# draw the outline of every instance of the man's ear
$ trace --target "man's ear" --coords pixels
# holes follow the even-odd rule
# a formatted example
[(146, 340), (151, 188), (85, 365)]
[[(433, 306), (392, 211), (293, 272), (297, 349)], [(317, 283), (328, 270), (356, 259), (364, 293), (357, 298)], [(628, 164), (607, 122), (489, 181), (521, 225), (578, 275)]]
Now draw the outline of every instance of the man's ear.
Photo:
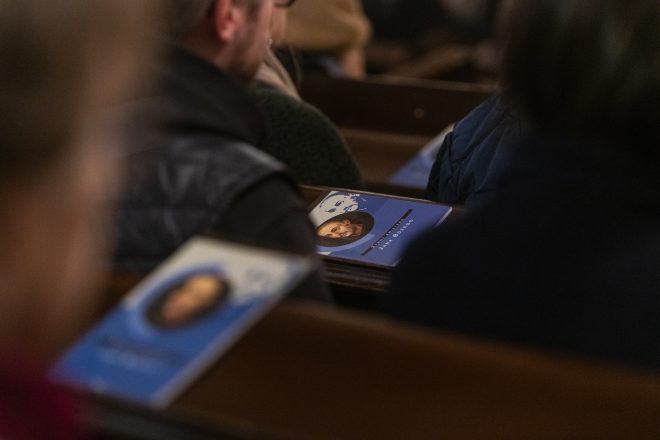
[(221, 43), (225, 44), (234, 40), (235, 36), (242, 25), (242, 21), (243, 15), (239, 6), (238, 7), (235, 0), (215, 0), (215, 6), (212, 18), (214, 29), (216, 36)]

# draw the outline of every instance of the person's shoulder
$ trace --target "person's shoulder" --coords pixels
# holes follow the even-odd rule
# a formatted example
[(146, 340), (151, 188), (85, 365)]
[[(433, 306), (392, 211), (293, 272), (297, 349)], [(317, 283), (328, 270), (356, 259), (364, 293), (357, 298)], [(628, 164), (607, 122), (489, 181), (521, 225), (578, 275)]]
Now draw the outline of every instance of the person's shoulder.
[[(272, 186), (274, 182), (283, 182), (278, 188), (282, 186), (287, 187), (287, 193), (296, 191), (283, 164), (249, 143), (221, 135), (196, 133), (178, 136), (130, 158), (127, 168), (127, 179), (134, 183), (125, 189), (127, 200), (144, 203), (157, 201), (173, 206), (196, 206), (223, 213), (226, 208), (230, 207), (245, 194), (255, 189)], [(281, 200), (287, 198), (280, 195)]]
[(266, 86), (258, 86), (251, 89), (251, 92), (262, 112), (266, 114), (267, 119), (271, 121), (281, 119), (290, 124), (301, 125), (315, 124), (324, 127), (332, 127), (334, 130), (334, 125), (329, 118), (316, 107), (304, 101), (298, 100), (279, 91)]
[(503, 96), (497, 94), (492, 96), (473, 110), (464, 118), (456, 124), (453, 132), (454, 142), (459, 143), (464, 142), (468, 142), (476, 138), (483, 138), (489, 133), (496, 130), (506, 123), (516, 118), (511, 106), (507, 103)]

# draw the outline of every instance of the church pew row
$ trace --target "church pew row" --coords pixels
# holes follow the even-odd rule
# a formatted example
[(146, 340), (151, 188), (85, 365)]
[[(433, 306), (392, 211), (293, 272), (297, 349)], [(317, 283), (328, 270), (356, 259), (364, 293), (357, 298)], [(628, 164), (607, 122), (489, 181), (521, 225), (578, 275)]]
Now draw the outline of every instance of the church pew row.
[(450, 123), (460, 119), (495, 91), (488, 85), (422, 80), (381, 76), (374, 76), (364, 81), (311, 77), (306, 77), (301, 86), (301, 94), (304, 99), (324, 111), (339, 127), (371, 131), (433, 137)]
[(251, 427), (281, 438), (385, 439), (416, 438), (598, 439), (615, 438), (658, 438), (660, 434), (660, 378), (593, 365), (577, 360), (556, 358), (550, 355), (414, 328), (376, 317), (302, 304), (288, 303), (277, 308), (175, 403), (172, 410), (226, 427)]
[[(209, 432), (232, 433), (218, 438), (317, 438), (564, 438), (658, 438), (660, 434), (660, 377), (590, 364), (580, 360), (558, 358), (552, 355), (420, 329), (375, 316), (341, 309), (287, 302), (278, 307), (259, 324), (225, 357), (220, 360), (158, 420), (159, 415), (148, 415), (141, 433), (162, 422), (175, 432), (195, 426), (200, 439)], [(103, 432), (112, 432), (122, 420), (130, 420), (131, 409), (105, 409), (95, 419)]]
[(410, 189), (388, 184), (388, 178), (415, 155), (420, 149), (447, 126), (461, 119), (495, 90), (491, 87), (484, 85), (408, 79), (389, 77), (374, 77), (361, 81), (309, 77), (301, 85), (302, 97), (325, 112), (339, 128), (362, 170), (369, 190), (399, 195), (420, 197), (422, 192), (418, 189)]

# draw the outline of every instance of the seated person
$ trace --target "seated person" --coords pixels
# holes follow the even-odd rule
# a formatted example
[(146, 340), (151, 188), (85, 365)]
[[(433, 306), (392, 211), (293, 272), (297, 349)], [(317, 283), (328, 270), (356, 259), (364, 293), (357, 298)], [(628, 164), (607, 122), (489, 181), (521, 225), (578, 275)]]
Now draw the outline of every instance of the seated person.
[(471, 204), (477, 199), (491, 192), (497, 177), (507, 161), (506, 146), (517, 143), (526, 131), (522, 118), (500, 94), (492, 97), (478, 107), (462, 120), (458, 122), (444, 140), (430, 174), (425, 194), (428, 200), (449, 204)]
[(660, 3), (654, 0), (584, 2), (580, 1), (521, 0), (515, 3), (507, 23), (503, 72), (506, 86), (515, 105), (530, 122), (532, 135), (511, 151), (511, 161), (488, 200), (454, 222), (448, 222), (417, 240), (398, 266), (388, 295), (386, 310), (399, 318), (440, 328), (656, 369), (660, 367), (660, 270), (660, 203), (658, 199), (660, 153), (657, 146), (660, 142), (660, 36), (656, 26), (660, 19)]
[(326, 115), (312, 105), (294, 99), (270, 88), (264, 87), (254, 87), (251, 92), (266, 120), (269, 129), (260, 147), (265, 152), (286, 164), (292, 176), (298, 184), (354, 189), (359, 189), (364, 186), (360, 169), (338, 130)]
[[(100, 298), (94, 294), (100, 282), (106, 241), (104, 232), (116, 167), (109, 146), (111, 133), (102, 109), (128, 97), (148, 52), (148, 43), (142, 37), (154, 12), (147, 13), (146, 2), (139, 0), (19, 0), (0, 4), (0, 103), (4, 111), (0, 117), (0, 179), (2, 183), (0, 242), (2, 269), (0, 273), (0, 339), (2, 343), (0, 361), (0, 439), (69, 440), (81, 438), (80, 416), (82, 411), (75, 399), (43, 380), (44, 369), (87, 323)], [(106, 68), (110, 60), (114, 69)]]
[[(128, 134), (128, 163), (126, 189), (118, 215), (116, 259), (121, 268), (150, 270), (195, 234), (216, 234), (239, 240), (314, 255), (316, 248), (314, 231), (293, 181), (288, 177), (282, 164), (256, 148), (266, 135), (266, 126), (256, 105), (247, 92), (247, 87), (261, 63), (268, 44), (273, 6), (287, 1), (219, 0), (184, 2), (177, 0), (162, 0), (169, 12), (166, 17), (169, 40), (167, 55), (157, 70), (158, 81), (155, 93), (135, 105), (139, 112), (138, 122)], [(318, 274), (314, 283), (301, 290), (309, 298), (324, 299), (327, 294)]]
[[(363, 186), (360, 169), (336, 127), (321, 111), (300, 99), (293, 81), (273, 52), (269, 48), (256, 76), (251, 92), (266, 120), (269, 130), (259, 148), (287, 165), (296, 182), (300, 184), (356, 189)], [(281, 7), (274, 9), (271, 36), (276, 44), (280, 42), (286, 30), (288, 8)]]
[(303, 52), (309, 56), (303, 59), (303, 67), (313, 67), (332, 76), (337, 76), (362, 79), (366, 76), (364, 49), (371, 36), (371, 24), (363, 12), (361, 2), (357, 0), (299, 0), (290, 8), (289, 19), (283, 43)]

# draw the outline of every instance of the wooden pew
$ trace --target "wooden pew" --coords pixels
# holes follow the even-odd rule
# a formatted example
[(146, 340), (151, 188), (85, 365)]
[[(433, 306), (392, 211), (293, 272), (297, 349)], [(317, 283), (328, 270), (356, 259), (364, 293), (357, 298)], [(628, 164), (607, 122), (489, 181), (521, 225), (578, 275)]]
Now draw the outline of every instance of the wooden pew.
[(339, 127), (363, 171), (369, 190), (411, 196), (420, 196), (420, 191), (394, 187), (386, 183), (388, 178), (419, 151), (432, 138), (450, 124), (462, 118), (492, 93), (495, 89), (486, 85), (384, 77), (370, 77), (367, 81), (307, 77), (301, 86), (301, 93), (304, 99), (323, 110)]
[(449, 124), (461, 118), (494, 92), (492, 87), (478, 84), (458, 83), (390, 77), (371, 77), (364, 81), (310, 77), (305, 78), (301, 86), (301, 94), (304, 99), (322, 110), (341, 128), (367, 131), (393, 133), (430, 137), (434, 136)]
[[(558, 359), (551, 356), (445, 334), (436, 334), (372, 316), (296, 303), (285, 303), (277, 308), (207, 374), (176, 402), (163, 419), (189, 421), (181, 427), (177, 422), (171, 428), (178, 430), (190, 425), (190, 420), (200, 420), (205, 432), (241, 433), (241, 438), (455, 438), (656, 438), (660, 433), (660, 378), (608, 369), (574, 360)], [(147, 427), (154, 421), (147, 415)]]
[(301, 304), (287, 304), (279, 307), (249, 333), (228, 355), (176, 402), (172, 410), (230, 427), (253, 427), (281, 438), (384, 439), (448, 438), (457, 439), (557, 439), (660, 438), (660, 378), (603, 367), (576, 360), (557, 358), (547, 355), (446, 334), (437, 334), (375, 317)]

